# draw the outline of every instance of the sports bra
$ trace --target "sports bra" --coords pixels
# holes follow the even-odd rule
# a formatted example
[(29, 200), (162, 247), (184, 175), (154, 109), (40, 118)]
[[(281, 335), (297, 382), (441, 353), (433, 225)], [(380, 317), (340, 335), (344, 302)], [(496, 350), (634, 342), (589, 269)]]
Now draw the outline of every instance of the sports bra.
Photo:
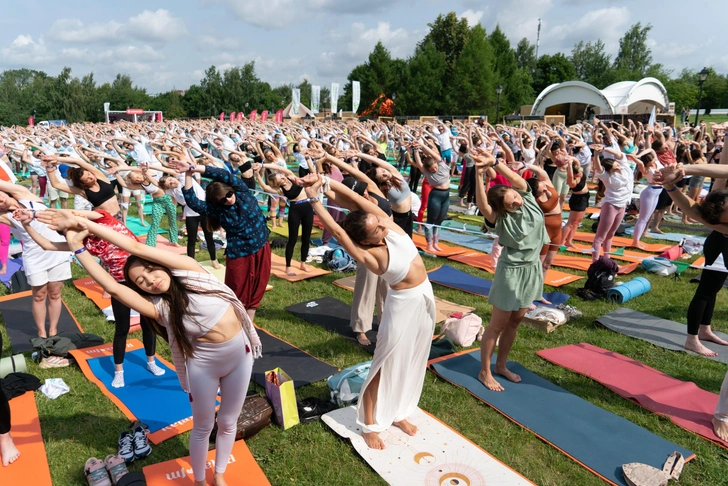
[(538, 205), (545, 214), (553, 210), (557, 205), (559, 201), (559, 194), (553, 187), (549, 187), (549, 191), (551, 194), (550, 198), (547, 201), (543, 202), (538, 199), (536, 201)]
[(104, 203), (115, 196), (113, 185), (97, 178), (97, 182), (99, 185), (99, 191), (92, 191), (88, 189), (84, 189), (84, 196), (94, 208), (101, 206)]
[(284, 196), (290, 201), (295, 200), (300, 194), (302, 190), (302, 187), (295, 184), (289, 178), (288, 180), (292, 184), (290, 189), (287, 190), (281, 186), (281, 190)]
[(399, 204), (403, 202), (410, 197), (411, 193), (409, 186), (405, 183), (401, 181), (399, 189), (393, 184), (389, 187), (387, 195), (390, 204), (394, 205)]
[(412, 260), (418, 255), (418, 251), (411, 238), (406, 235), (401, 235), (390, 229), (384, 239), (389, 252), (389, 258), (387, 270), (380, 277), (391, 286), (399, 284), (408, 274)]

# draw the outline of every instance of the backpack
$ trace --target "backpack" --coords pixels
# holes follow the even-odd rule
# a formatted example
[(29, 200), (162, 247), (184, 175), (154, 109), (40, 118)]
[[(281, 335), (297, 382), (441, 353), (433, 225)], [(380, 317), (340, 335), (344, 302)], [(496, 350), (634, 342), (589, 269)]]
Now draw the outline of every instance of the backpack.
[(662, 276), (668, 276), (677, 272), (677, 266), (666, 258), (660, 257), (652, 257), (642, 260), (642, 268), (646, 271)]
[(583, 289), (577, 290), (577, 295), (586, 300), (594, 300), (606, 297), (607, 292), (614, 284), (614, 280), (619, 269), (618, 265), (610, 258), (606, 256), (602, 256), (591, 264), (587, 271), (587, 280)]
[(464, 347), (470, 347), (476, 339), (480, 340), (484, 332), (484, 328), (482, 324), (482, 319), (476, 315), (471, 313), (464, 315), (461, 314), (461, 318), (452, 317), (446, 320), (441, 326), (440, 332), (446, 334), (455, 344)]
[(16, 293), (31, 290), (31, 287), (28, 283), (26, 275), (24, 271), (18, 270), (11, 276), (10, 285), (10, 293)]
[(357, 269), (357, 262), (342, 248), (334, 248), (336, 249), (329, 250), (325, 252), (322, 258), (323, 263), (332, 271), (337, 272), (353, 271)]
[(371, 365), (371, 361), (367, 361), (347, 368), (336, 374), (331, 376), (327, 380), (327, 385), (331, 391), (331, 399), (336, 402), (339, 407), (344, 407), (357, 403), (363, 384), (368, 376)]

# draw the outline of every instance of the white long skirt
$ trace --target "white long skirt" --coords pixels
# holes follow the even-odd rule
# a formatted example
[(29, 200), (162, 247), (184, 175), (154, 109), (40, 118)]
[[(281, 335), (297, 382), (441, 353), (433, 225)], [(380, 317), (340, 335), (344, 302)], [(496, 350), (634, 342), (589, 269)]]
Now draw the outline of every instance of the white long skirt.
[[(434, 295), (429, 280), (425, 280), (422, 284), (410, 289), (400, 290), (389, 289), (377, 336), (376, 346), (370, 371), (361, 391), (359, 401), (357, 423), (362, 427), (364, 432), (382, 432), (394, 423), (406, 419), (415, 411), (421, 395), (436, 319)], [(363, 403), (363, 394), (376, 374), (380, 373), (379, 387), (374, 412), (374, 424), (366, 425)]]

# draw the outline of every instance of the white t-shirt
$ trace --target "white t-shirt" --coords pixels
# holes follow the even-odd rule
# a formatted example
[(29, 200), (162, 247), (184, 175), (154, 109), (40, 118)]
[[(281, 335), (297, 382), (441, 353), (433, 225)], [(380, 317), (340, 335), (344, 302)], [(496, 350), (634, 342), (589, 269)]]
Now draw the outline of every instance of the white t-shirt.
[(452, 134), (446, 129), (444, 133), (439, 133), (439, 131), (435, 132), (435, 136), (439, 143), (441, 151), (451, 150), (452, 146), (450, 138)]
[(634, 185), (634, 176), (625, 156), (614, 162), (618, 164), (620, 170), (614, 173), (609, 173), (602, 167), (602, 171), (597, 173), (596, 177), (604, 183), (605, 187), (605, 195), (603, 202), (608, 203), (620, 208), (625, 207), (630, 203)]
[[(187, 206), (182, 190), (185, 182), (185, 175), (183, 174), (177, 177), (181, 184), (177, 188), (165, 190), (166, 194), (170, 195), (177, 203), (183, 207), (183, 215), (186, 217), (198, 217), (200, 215)], [(199, 201), (206, 201), (206, 192), (193, 178), (192, 183), (192, 188), (196, 196)]]
[(585, 145), (581, 149), (575, 156), (579, 161), (581, 167), (585, 167), (587, 165), (591, 162), (592, 155), (592, 151), (589, 147)]
[[(23, 248), (22, 258), (26, 276), (33, 275), (45, 271), (63, 263), (69, 262), (71, 253), (63, 251), (47, 251), (40, 247), (27, 232), (22, 224), (13, 218), (11, 213), (7, 213), (6, 217), (12, 224), (13, 234), (21, 241)], [(44, 224), (34, 219), (30, 225), (38, 233), (52, 242), (66, 242), (65, 238), (56, 232), (51, 230)], [(31, 209), (37, 212), (48, 209), (42, 203), (26, 200), (19, 200), (18, 202), (27, 209)]]

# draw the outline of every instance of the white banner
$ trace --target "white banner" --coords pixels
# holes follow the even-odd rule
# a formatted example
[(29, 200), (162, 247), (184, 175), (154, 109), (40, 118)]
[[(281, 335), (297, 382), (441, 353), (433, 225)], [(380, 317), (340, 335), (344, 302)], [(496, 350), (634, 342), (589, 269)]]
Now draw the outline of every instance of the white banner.
[(311, 88), (311, 111), (315, 114), (319, 113), (320, 95), (320, 86), (314, 85)]
[(339, 89), (339, 83), (332, 83), (330, 93), (331, 100), (330, 105), (332, 114), (336, 113), (338, 105)]
[(300, 89), (296, 88), (292, 88), (292, 101), (291, 112), (292, 114), (297, 116), (299, 114), (300, 96)]
[(360, 104), (360, 81), (352, 81), (352, 112), (356, 113)]

